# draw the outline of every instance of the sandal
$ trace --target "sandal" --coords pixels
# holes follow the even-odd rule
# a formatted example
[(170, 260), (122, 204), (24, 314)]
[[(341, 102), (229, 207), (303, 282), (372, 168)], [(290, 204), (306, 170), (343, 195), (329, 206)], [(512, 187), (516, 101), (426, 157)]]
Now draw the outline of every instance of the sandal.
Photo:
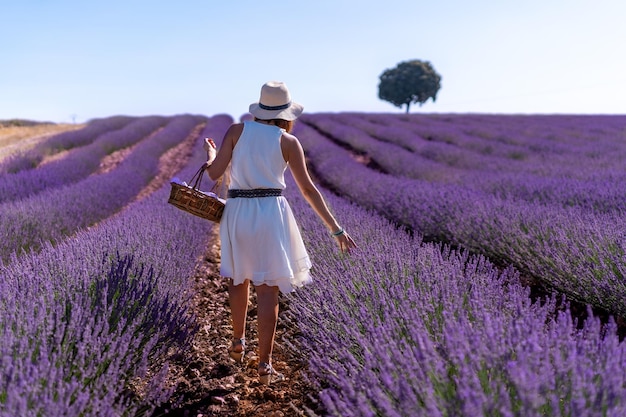
[[(245, 338), (241, 338), (237, 339), (233, 339), (232, 344), (228, 351), (230, 357), (237, 362), (243, 362), (243, 358), (245, 354)], [(234, 350), (239, 346), (241, 346), (241, 350)]]
[(261, 383), (269, 386), (273, 382), (280, 382), (285, 380), (285, 376), (283, 374), (276, 371), (274, 369), (269, 363), (261, 362), (258, 368), (259, 379)]

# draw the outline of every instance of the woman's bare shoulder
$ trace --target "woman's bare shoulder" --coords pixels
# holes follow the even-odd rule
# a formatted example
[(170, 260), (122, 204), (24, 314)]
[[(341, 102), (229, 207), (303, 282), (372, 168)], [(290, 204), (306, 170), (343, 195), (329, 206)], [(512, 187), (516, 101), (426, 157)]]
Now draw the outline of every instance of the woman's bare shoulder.
[(285, 132), (281, 135), (281, 148), (283, 155), (284, 159), (289, 163), (293, 163), (295, 159), (303, 159), (299, 157), (303, 154), (301, 145), (298, 139), (295, 135)]
[(299, 141), (297, 137), (296, 136), (292, 134), (287, 132), (283, 132), (281, 139), (281, 143), (282, 142), (290, 146), (295, 146), (299, 145)]
[(234, 148), (243, 131), (244, 125), (243, 123), (233, 123), (228, 129), (225, 134), (224, 139), (225, 143), (231, 142), (231, 148)]

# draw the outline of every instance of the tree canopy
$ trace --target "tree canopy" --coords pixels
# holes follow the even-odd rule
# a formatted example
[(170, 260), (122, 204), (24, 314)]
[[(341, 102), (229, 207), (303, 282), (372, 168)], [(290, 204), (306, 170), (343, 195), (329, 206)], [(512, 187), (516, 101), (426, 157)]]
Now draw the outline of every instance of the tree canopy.
[(395, 68), (387, 69), (380, 75), (379, 91), (378, 95), (380, 99), (387, 101), (398, 107), (406, 106), (406, 111), (408, 114), (411, 103), (419, 103), (420, 106), (430, 98), (435, 102), (437, 93), (441, 86), (441, 77), (428, 61), (416, 60), (400, 62)]

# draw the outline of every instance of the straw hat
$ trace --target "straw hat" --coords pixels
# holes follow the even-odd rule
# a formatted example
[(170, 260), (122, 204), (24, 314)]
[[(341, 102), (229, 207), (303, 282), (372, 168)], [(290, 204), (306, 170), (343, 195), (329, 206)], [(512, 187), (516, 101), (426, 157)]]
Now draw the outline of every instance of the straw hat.
[(262, 120), (281, 119), (291, 121), (297, 119), (303, 110), (303, 106), (291, 100), (290, 94), (285, 83), (277, 81), (271, 81), (264, 84), (262, 87), (259, 101), (250, 105), (249, 112), (254, 116)]

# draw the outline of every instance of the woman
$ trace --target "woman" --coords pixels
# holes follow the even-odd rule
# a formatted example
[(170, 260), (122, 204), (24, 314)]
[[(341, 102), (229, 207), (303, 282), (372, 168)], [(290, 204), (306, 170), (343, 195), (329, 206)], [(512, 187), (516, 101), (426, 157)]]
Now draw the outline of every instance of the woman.
[(255, 120), (231, 125), (227, 131), (218, 153), (213, 139), (205, 139), (207, 154), (207, 173), (214, 181), (224, 174), (230, 162), (230, 182), (227, 201), (220, 225), (221, 251), (221, 275), (229, 278), (229, 301), (232, 315), (233, 341), (228, 354), (236, 361), (243, 361), (245, 346), (245, 332), (250, 282), (254, 286), (257, 296), (259, 351), (258, 373), (261, 382), (268, 385), (273, 381), (283, 380), (284, 376), (273, 369), (271, 360), (279, 309), (278, 292), (289, 292), (312, 281), (309, 272), (311, 264), (297, 224), (287, 201), (281, 194), (285, 187), (284, 172), (288, 166), (299, 189), (304, 197), (324, 223), (342, 251), (346, 252), (356, 247), (355, 242), (338, 223), (329, 210), (322, 196), (308, 174), (303, 150), (299, 141), (291, 132), (294, 122), (304, 109), (301, 105), (292, 101), (286, 85), (281, 82), (268, 82), (261, 87), (260, 101), (250, 105), (249, 110)]

